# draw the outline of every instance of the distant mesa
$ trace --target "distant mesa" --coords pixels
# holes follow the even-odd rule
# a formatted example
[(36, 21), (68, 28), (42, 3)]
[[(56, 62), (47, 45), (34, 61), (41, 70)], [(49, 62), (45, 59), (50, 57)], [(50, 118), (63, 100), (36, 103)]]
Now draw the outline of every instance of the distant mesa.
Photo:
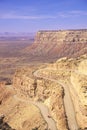
[(25, 48), (25, 49), (22, 50), (22, 53), (25, 53), (34, 57), (38, 57), (44, 59), (44, 58), (47, 59), (57, 59), (63, 57), (76, 57), (87, 53), (87, 29), (80, 29), (76, 30), (51, 30), (53, 31), (49, 30), (42, 30), (38, 32), (37, 32), (34, 43), (30, 46)]

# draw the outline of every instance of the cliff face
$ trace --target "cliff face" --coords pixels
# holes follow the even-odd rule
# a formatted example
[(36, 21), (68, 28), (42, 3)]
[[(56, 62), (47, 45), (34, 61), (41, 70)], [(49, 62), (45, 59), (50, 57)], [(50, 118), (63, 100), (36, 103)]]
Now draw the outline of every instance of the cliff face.
[(45, 58), (46, 59), (51, 58), (49, 59), (55, 58), (55, 59), (66, 56), (71, 57), (75, 56), (79, 56), (79, 55), (87, 53), (87, 30), (67, 30), (65, 31), (39, 31), (36, 36), (35, 41), (31, 46), (26, 48), (24, 51), (26, 53), (34, 57), (35, 56), (36, 56), (43, 59)]
[[(81, 126), (83, 128), (87, 126), (87, 71), (86, 73), (87, 67), (87, 58), (85, 59), (82, 61), (81, 60), (78, 66), (78, 70), (71, 73), (71, 77), (69, 78), (71, 78), (71, 82), (72, 84), (70, 89), (73, 101), (74, 101), (75, 108), (77, 113), (77, 118), (78, 122)], [(77, 100), (74, 99), (77, 98)]]

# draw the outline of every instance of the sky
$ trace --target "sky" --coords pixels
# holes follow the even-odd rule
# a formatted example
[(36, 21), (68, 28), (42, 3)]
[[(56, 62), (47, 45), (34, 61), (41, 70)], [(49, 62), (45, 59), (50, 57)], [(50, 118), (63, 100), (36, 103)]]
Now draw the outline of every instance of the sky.
[(0, 32), (36, 32), (39, 30), (52, 30), (69, 29), (87, 29), (87, 0), (0, 0)]

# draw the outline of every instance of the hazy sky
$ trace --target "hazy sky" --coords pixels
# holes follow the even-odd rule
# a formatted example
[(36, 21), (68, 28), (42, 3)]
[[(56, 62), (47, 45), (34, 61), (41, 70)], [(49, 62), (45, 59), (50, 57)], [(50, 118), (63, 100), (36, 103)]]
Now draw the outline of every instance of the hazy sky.
[(62, 29), (83, 28), (87, 28), (87, 0), (0, 0), (0, 32), (35, 32), (39, 30), (51, 30)]

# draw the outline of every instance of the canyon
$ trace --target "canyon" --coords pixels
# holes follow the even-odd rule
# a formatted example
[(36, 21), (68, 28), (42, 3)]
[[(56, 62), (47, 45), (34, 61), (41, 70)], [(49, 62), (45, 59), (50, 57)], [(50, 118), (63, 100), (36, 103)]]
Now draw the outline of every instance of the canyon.
[[(8, 75), (3, 75), (6, 73), (1, 74), (0, 85), (0, 114), (1, 120), (3, 117), (2, 123), (7, 125), (6, 129), (11, 130), (9, 129), (20, 130), (87, 130), (87, 48), (86, 50), (87, 42), (87, 30), (60, 30), (58, 31), (39, 31), (36, 36), (34, 43), (30, 45), (27, 45), (18, 50), (19, 55), (6, 57), (0, 59), (0, 64), (2, 65), (0, 71), (1, 72), (6, 70)], [(3, 65), (5, 65), (8, 64), (8, 68), (3, 69)], [(14, 71), (11, 70), (11, 74), (9, 69), (13, 69)], [(4, 125), (0, 128), (3, 129)]]
[[(0, 79), (2, 80), (6, 79), (8, 80), (13, 77), (13, 75), (16, 69), (21, 67), (24, 66), (26, 67), (30, 65), (35, 65), (39, 63), (47, 63), (54, 62), (58, 59), (63, 57), (67, 57), (71, 58), (73, 57), (77, 57), (81, 55), (87, 54), (87, 30), (85, 29), (81, 29), (77, 30), (58, 30), (38, 31), (35, 37), (35, 34), (32, 34), (28, 36), (28, 34), (24, 35), (22, 33), (22, 36), (18, 34), (11, 35), (14, 33), (10, 34), (8, 34), (8, 33), (0, 35), (1, 39), (0, 40)], [(15, 38), (12, 40), (13, 36)], [(6, 40), (5, 38), (6, 36)], [(10, 35), (12, 36), (9, 36)]]

